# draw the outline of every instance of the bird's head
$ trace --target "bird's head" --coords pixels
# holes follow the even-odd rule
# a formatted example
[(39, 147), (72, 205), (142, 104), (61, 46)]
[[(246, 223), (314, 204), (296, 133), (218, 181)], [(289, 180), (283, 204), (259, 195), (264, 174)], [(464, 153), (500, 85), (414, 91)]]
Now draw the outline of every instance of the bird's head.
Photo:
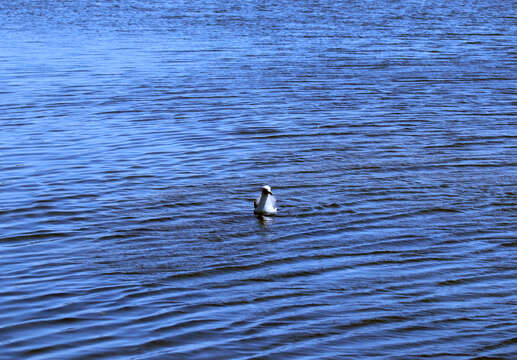
[(271, 192), (271, 187), (268, 185), (264, 185), (262, 188), (262, 193), (264, 194), (268, 194), (273, 195), (272, 190)]

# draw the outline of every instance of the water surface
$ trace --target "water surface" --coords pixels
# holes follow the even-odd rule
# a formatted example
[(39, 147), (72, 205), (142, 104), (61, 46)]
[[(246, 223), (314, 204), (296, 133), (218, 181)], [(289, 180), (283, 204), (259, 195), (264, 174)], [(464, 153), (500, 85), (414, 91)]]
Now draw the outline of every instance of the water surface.
[[(512, 1), (302, 1), (131, 1), (22, 2), (16, 0), (0, 5), (0, 220), (0, 359), (359, 359), (460, 359), (517, 357), (516, 285), (517, 191), (517, 19)], [(252, 202), (263, 184), (271, 185), (278, 200), (279, 214), (271, 219), (256, 219)]]

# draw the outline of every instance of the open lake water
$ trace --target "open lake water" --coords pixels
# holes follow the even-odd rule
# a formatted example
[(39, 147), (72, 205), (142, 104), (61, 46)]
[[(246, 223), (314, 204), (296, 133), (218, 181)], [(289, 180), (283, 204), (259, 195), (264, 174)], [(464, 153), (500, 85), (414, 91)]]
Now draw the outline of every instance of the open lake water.
[[(0, 359), (517, 359), (517, 5), (515, 1), (368, 0), (360, 1), (236, 1), (232, 0), (152, 1), (10, 1), (0, 3)], [(278, 199), (278, 216), (258, 220), (253, 214), (253, 200), (268, 183)]]

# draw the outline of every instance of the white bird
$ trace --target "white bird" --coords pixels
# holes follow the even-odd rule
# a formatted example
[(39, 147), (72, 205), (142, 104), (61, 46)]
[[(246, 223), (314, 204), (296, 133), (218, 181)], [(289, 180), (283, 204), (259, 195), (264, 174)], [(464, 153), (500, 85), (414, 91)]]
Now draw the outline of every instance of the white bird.
[(264, 185), (262, 188), (261, 196), (254, 201), (254, 207), (255, 205), (254, 213), (258, 215), (272, 215), (276, 214), (277, 210), (275, 206), (276, 202), (276, 198), (274, 197), (270, 186)]

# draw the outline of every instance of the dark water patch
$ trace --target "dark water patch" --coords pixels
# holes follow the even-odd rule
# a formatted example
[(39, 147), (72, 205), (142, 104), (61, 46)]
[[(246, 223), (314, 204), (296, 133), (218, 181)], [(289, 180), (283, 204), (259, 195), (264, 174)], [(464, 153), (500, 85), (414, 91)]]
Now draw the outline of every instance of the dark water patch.
[(13, 236), (3, 237), (0, 240), (0, 241), (8, 243), (13, 242), (29, 240), (29, 241), (44, 240), (49, 240), (70, 237), (71, 233), (66, 233), (47, 231), (37, 231), (35, 232), (29, 232), (22, 234)]

